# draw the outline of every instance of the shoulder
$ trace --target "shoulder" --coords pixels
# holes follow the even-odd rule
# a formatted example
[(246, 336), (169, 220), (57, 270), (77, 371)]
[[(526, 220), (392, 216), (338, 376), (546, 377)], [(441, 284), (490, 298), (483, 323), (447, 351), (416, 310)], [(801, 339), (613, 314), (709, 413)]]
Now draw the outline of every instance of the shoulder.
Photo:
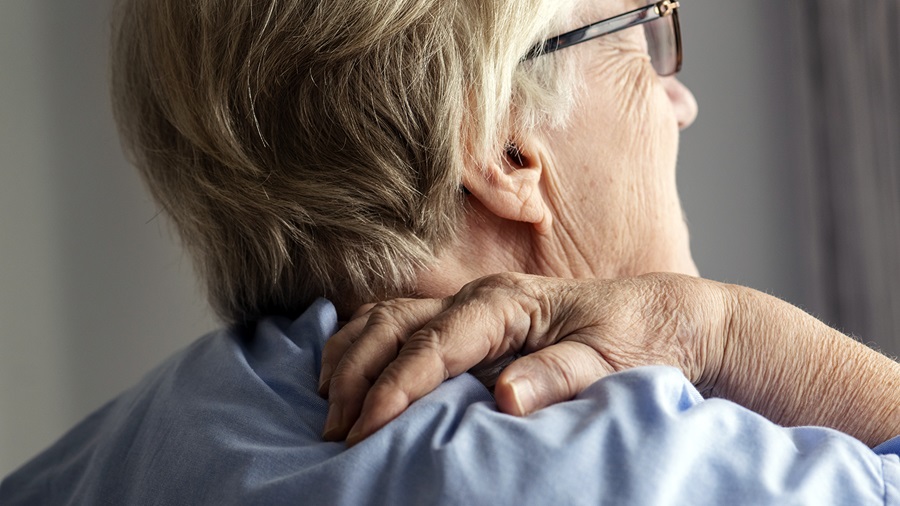
[[(616, 374), (599, 381), (572, 401), (548, 407), (524, 419), (500, 414), (490, 400), (479, 399), (477, 382), (470, 376), (457, 377), (417, 404), (385, 430), (351, 450), (391, 456), (380, 461), (378, 472), (384, 472), (382, 489), (413, 502), (440, 497), (442, 502), (464, 504), (483, 503), (487, 497), (499, 504), (885, 504), (887, 490), (896, 489), (897, 457), (879, 457), (859, 441), (831, 429), (811, 427), (789, 429), (777, 426), (755, 413), (724, 400), (705, 400), (678, 370), (666, 367), (647, 367)], [(442, 404), (444, 399), (466, 400), (451, 407)], [(430, 496), (421, 495), (416, 486), (426, 487)], [(414, 485), (397, 477), (415, 477)]]
[(141, 383), (88, 418), (55, 445), (0, 484), (0, 504), (91, 503), (126, 504), (355, 504), (482, 503), (489, 499), (499, 504), (607, 504), (672, 502), (715, 504), (753, 499), (757, 502), (861, 503), (884, 493), (879, 457), (851, 438), (827, 429), (783, 429), (727, 401), (705, 401), (677, 370), (663, 367), (637, 369), (603, 379), (576, 398), (521, 419), (498, 413), (489, 392), (469, 374), (447, 382), (374, 436), (352, 448), (320, 439), (328, 403), (316, 394), (322, 344), (337, 326), (332, 306), (321, 300), (298, 320), (266, 319), (252, 328), (223, 330), (205, 337), (149, 374)]
[(265, 318), (251, 327), (222, 329), (202, 337), (146, 375), (139, 383), (81, 422), (52, 446), (4, 480), (0, 488), (0, 504), (87, 503), (127, 504), (148, 502), (146, 498), (169, 504), (227, 503), (234, 500), (248, 473), (279, 472), (277, 464), (294, 467), (321, 458), (300, 452), (279, 461), (281, 449), (311, 448), (318, 445), (327, 402), (314, 394), (322, 343), (336, 328), (334, 309), (327, 301), (317, 301), (295, 322), (282, 318)]

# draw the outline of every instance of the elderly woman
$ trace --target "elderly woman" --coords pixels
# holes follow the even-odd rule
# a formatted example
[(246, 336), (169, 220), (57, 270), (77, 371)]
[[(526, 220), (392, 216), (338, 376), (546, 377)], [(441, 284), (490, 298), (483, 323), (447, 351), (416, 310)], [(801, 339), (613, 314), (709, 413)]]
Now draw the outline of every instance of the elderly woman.
[[(780, 301), (746, 289), (697, 279), (674, 180), (679, 133), (697, 115), (693, 96), (673, 77), (682, 62), (677, 2), (518, 0), (324, 0), (314, 1), (126, 0), (117, 6), (113, 76), (116, 111), (126, 143), (155, 197), (176, 225), (227, 328), (201, 339), (90, 417), (0, 485), (2, 504), (214, 504), (507, 503), (513, 504), (640, 503), (899, 503), (899, 441), (870, 450), (900, 432), (899, 366)], [(360, 303), (413, 296), (364, 308), (352, 316)], [(839, 429), (780, 427), (819, 424)]]

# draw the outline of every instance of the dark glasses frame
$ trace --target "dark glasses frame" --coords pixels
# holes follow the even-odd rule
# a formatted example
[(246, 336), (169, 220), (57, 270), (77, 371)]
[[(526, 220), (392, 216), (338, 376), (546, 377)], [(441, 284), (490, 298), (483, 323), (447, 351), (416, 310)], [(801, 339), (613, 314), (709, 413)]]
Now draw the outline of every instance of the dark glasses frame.
[(657, 71), (663, 76), (674, 75), (681, 70), (683, 54), (681, 32), (678, 12), (680, 5), (679, 0), (663, 0), (623, 14), (593, 23), (569, 32), (548, 39), (534, 46), (522, 60), (528, 60), (578, 44), (633, 27), (671, 16), (675, 35), (676, 54), (676, 65), (674, 70)]

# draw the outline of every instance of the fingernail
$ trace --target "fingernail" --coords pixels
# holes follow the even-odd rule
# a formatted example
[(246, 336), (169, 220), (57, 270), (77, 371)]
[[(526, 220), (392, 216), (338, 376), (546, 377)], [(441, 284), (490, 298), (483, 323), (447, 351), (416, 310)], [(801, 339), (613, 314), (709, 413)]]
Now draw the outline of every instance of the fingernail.
[(330, 441), (335, 441), (339, 439), (339, 432), (341, 428), (343, 410), (341, 406), (337, 404), (330, 406), (325, 425), (325, 429), (323, 433), (323, 439)]
[(512, 393), (513, 399), (519, 412), (519, 416), (526, 416), (529, 411), (525, 409), (533, 406), (534, 398), (534, 392), (530, 381), (526, 378), (520, 378), (522, 377), (513, 379), (509, 382), (509, 386)]
[(322, 369), (320, 375), (320, 379), (318, 387), (319, 394), (326, 392), (326, 386), (331, 376), (332, 371), (332, 367), (328, 364), (323, 364)]
[(357, 422), (350, 431), (346, 439), (348, 446), (352, 446), (359, 442), (362, 439), (360, 438), (361, 432), (360, 424), (361, 423)]

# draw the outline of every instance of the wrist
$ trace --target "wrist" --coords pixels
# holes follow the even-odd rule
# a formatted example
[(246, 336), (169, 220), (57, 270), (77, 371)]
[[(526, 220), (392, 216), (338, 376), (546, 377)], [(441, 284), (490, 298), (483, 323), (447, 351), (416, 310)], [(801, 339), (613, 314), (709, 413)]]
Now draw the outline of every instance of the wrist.
[(808, 345), (801, 336), (811, 334), (804, 327), (808, 322), (792, 313), (800, 311), (785, 302), (748, 287), (730, 284), (720, 284), (723, 310), (720, 331), (721, 354), (719, 364), (713, 364), (715, 377), (707, 395), (731, 400), (757, 412), (769, 415), (773, 398), (796, 397), (796, 392), (788, 391), (804, 383), (801, 377), (810, 372), (796, 354), (804, 347)]
[(700, 373), (694, 384), (705, 397), (719, 397), (732, 364), (738, 361), (734, 356), (733, 336), (740, 333), (739, 329), (743, 326), (740, 291), (742, 287), (702, 279), (704, 286), (704, 296), (702, 300), (702, 316), (708, 325), (704, 332), (700, 333), (696, 339), (694, 358), (696, 366)]
[(735, 287), (706, 279), (676, 274), (650, 274), (648, 278), (654, 280), (656, 292), (651, 312), (655, 316), (647, 320), (656, 322), (645, 331), (647, 335), (669, 336), (658, 343), (660, 349), (659, 355), (661, 362), (679, 368), (703, 395), (709, 397), (718, 384), (727, 358), (729, 329), (738, 313), (735, 309), (737, 297)]

